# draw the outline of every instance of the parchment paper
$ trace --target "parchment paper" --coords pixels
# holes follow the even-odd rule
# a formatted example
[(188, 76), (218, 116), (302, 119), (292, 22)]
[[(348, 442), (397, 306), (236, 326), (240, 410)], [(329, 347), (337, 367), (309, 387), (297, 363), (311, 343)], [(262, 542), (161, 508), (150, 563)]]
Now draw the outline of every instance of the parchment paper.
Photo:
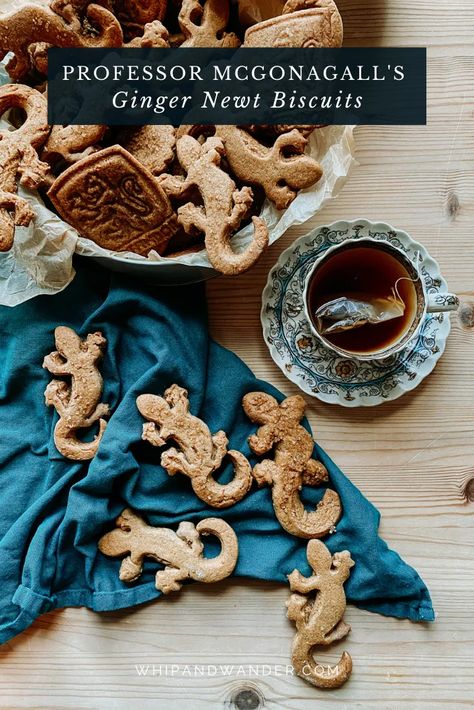
[[(29, 201), (36, 214), (36, 219), (26, 228), (16, 228), (14, 247), (9, 253), (0, 253), (0, 305), (13, 306), (41, 294), (53, 294), (65, 288), (74, 277), (72, 258), (74, 252), (87, 256), (113, 256), (114, 252), (101, 248), (93, 242), (80, 236), (76, 231), (45, 206), (37, 193), (27, 193), (21, 187), (18, 192)], [(353, 126), (330, 126), (316, 131), (311, 136), (308, 151), (321, 163), (324, 173), (319, 183), (301, 192), (286, 211), (278, 211), (269, 201), (265, 201), (260, 214), (268, 225), (271, 244), (293, 225), (303, 223), (316, 214), (327, 201), (338, 194), (355, 162), (354, 151)], [(259, 3), (240, 0), (239, 11), (246, 25), (279, 14), (283, 3), (279, 0), (264, 0)], [(185, 264), (210, 267), (206, 252), (202, 251), (171, 259), (161, 257), (154, 252), (145, 258), (128, 252), (120, 252), (120, 258), (132, 258), (136, 261), (147, 261)], [(233, 246), (236, 251), (244, 249), (252, 237), (253, 227), (250, 223), (233, 237)], [(9, 78), (2, 64), (0, 67), (0, 84), (9, 82)], [(17, 1), (9, 4), (17, 7), (23, 3)], [(4, 128), (7, 124), (2, 119), (0, 127)]]

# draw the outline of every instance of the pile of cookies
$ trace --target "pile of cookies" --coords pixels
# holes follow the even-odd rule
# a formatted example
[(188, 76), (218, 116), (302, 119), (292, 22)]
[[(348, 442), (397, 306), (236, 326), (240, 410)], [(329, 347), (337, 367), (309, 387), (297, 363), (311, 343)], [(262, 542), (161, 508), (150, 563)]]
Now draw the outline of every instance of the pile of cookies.
[[(287, 616), (297, 625), (292, 650), (292, 662), (295, 673), (319, 688), (336, 688), (346, 682), (352, 671), (352, 658), (345, 652), (335, 666), (315, 662), (313, 655), (314, 646), (326, 646), (345, 637), (351, 629), (343, 620), (346, 602), (343, 586), (354, 563), (348, 551), (338, 552), (333, 557), (320, 539), (334, 531), (342, 512), (340, 498), (334, 490), (327, 488), (315, 510), (307, 511), (299, 497), (303, 486), (318, 486), (329, 480), (325, 465), (313, 458), (314, 440), (301, 422), (305, 413), (305, 400), (299, 395), (286, 398), (280, 405), (271, 395), (259, 391), (246, 394), (241, 402), (246, 416), (258, 427), (248, 440), (251, 451), (262, 459), (253, 468), (243, 452), (228, 449), (228, 438), (223, 430), (213, 434), (205, 422), (191, 413), (187, 390), (173, 383), (162, 396), (142, 393), (135, 402), (144, 420), (141, 439), (161, 449), (160, 464), (169, 476), (182, 474), (189, 478), (194, 494), (209, 506), (218, 509), (227, 509), (245, 497), (254, 483), (271, 486), (275, 516), (287, 533), (308, 540), (307, 557), (314, 574), (305, 578), (296, 568), (288, 577), (291, 593), (287, 605)], [(101, 537), (98, 543), (100, 551), (107, 556), (122, 558), (118, 576), (124, 583), (133, 583), (142, 575), (146, 557), (165, 565), (155, 573), (155, 587), (164, 594), (180, 590), (184, 581), (216, 582), (232, 574), (238, 559), (238, 539), (232, 527), (221, 518), (205, 518), (196, 525), (182, 520), (176, 530), (149, 526), (139, 514), (126, 507), (117, 519), (115, 528)], [(45, 394), (46, 404), (55, 408), (59, 416), (54, 432), (55, 445), (64, 456), (72, 460), (90, 460), (95, 456), (106, 427), (110, 411), (108, 405), (102, 402), (103, 381), (98, 365), (105, 353), (106, 341), (100, 332), (90, 333), (83, 341), (71, 328), (60, 326), (55, 329), (56, 350), (46, 356), (43, 365), (55, 378), (48, 384)], [(219, 555), (210, 559), (205, 556), (201, 535), (212, 535), (218, 538), (221, 548)], [(234, 477), (222, 485), (216, 479), (226, 457), (233, 463)], [(84, 442), (81, 434), (95, 424), (99, 431), (93, 441)]]
[[(268, 244), (268, 227), (258, 215), (266, 197), (280, 210), (287, 208), (300, 190), (320, 181), (323, 169), (305, 151), (313, 126), (180, 126), (147, 126), (118, 130), (103, 126), (49, 126), (47, 122), (47, 51), (49, 47), (154, 47), (321, 46), (336, 47), (342, 44), (342, 22), (334, 0), (287, 0), (280, 15), (243, 29), (229, 0), (153, 0), (143, 4), (137, 0), (51, 0), (47, 6), (29, 5), (0, 18), (0, 59), (10, 52), (14, 54), (6, 66), (13, 83), (0, 87), (0, 115), (11, 109), (22, 109), (20, 129), (0, 132), (0, 251), (8, 251), (13, 243), (15, 226), (28, 225), (35, 216), (28, 203), (17, 195), (18, 182), (30, 189), (39, 189), (63, 219), (83, 236), (114, 252), (130, 252), (147, 257), (151, 251), (165, 257), (200, 250), (205, 246), (212, 267), (224, 274), (238, 274), (254, 264)], [(253, 238), (245, 250), (238, 253), (232, 247), (232, 235), (251, 218), (254, 227)]]

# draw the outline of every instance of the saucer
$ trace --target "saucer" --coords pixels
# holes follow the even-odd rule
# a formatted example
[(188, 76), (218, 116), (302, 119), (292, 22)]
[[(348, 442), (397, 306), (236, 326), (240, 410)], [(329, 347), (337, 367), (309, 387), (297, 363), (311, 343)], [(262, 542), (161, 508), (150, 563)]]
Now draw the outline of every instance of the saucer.
[(407, 234), (384, 223), (373, 223), (362, 219), (349, 222), (341, 221), (317, 228), (297, 240), (284, 252), (270, 272), (262, 299), (261, 320), (264, 338), (273, 359), (288, 379), (306, 393), (323, 401), (348, 407), (373, 406), (392, 400), (417, 387), (424, 378), (431, 373), (444, 350), (450, 329), (449, 313), (427, 314), (418, 337), (398, 353), (380, 361), (356, 360), (341, 357), (315, 339), (304, 316), (303, 293), (305, 279), (314, 261), (330, 247), (349, 239), (371, 237), (378, 240), (387, 241), (406, 252), (410, 259), (418, 262), (428, 293), (447, 293), (447, 285), (440, 272), (439, 266), (423, 246)]

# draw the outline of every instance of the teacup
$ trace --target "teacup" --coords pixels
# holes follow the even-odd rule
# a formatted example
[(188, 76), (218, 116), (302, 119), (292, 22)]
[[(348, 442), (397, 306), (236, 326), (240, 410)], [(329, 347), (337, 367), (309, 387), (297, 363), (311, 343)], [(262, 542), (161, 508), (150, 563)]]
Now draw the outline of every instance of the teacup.
[[(407, 346), (410, 342), (418, 337), (427, 314), (457, 310), (460, 302), (456, 295), (449, 293), (428, 293), (419, 264), (412, 261), (403, 250), (387, 242), (368, 237), (347, 240), (330, 248), (315, 261), (306, 278), (303, 297), (305, 315), (313, 335), (328, 348), (345, 358), (360, 360), (382, 360), (399, 352)], [(346, 263), (346, 273), (351, 267), (350, 250), (359, 249), (352, 254), (354, 262), (363, 255), (376, 266), (379, 259), (387, 261), (387, 255), (395, 260), (394, 265), (398, 264), (404, 275), (397, 279), (396, 283), (386, 283), (388, 295), (392, 289), (398, 290), (397, 282), (403, 282), (405, 289), (410, 288), (409, 295), (404, 299), (406, 312), (401, 326), (396, 323), (394, 331), (399, 330), (392, 339), (372, 349), (369, 345), (360, 346), (360, 340), (367, 331), (355, 329), (344, 334), (344, 344), (336, 342), (337, 338), (324, 335), (317, 329), (312, 302), (315, 297), (314, 290), (318, 283), (318, 278), (322, 282), (323, 274), (337, 271), (337, 263)], [(356, 333), (353, 339), (359, 341), (359, 346), (348, 347), (351, 337), (350, 333)], [(383, 328), (386, 324), (371, 325), (372, 332), (377, 334), (382, 331), (372, 330)], [(365, 282), (364, 287), (370, 294), (370, 284)], [(377, 277), (379, 281), (382, 273), (378, 272)], [(337, 255), (338, 261), (333, 261)]]

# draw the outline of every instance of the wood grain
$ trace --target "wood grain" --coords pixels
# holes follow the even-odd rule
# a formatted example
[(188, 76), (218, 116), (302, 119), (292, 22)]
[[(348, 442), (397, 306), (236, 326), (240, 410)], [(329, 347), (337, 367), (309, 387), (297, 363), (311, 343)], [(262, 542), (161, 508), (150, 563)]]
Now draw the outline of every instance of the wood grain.
[[(262, 339), (259, 321), (260, 298), (267, 274), (281, 251), (312, 226), (343, 218), (368, 217), (396, 224), (424, 243), (439, 262), (451, 288), (461, 295), (465, 306), (458, 321), (455, 316), (446, 352), (434, 372), (416, 391), (374, 410), (348, 410), (308, 400), (310, 419), (320, 443), (383, 513), (382, 532), (387, 542), (417, 568), (430, 587), (439, 619), (431, 626), (385, 618), (349, 607), (346, 618), (354, 630), (343, 643), (354, 659), (354, 674), (345, 688), (329, 693), (320, 692), (296, 678), (277, 676), (245, 678), (236, 674), (196, 677), (160, 675), (160, 664), (178, 664), (181, 674), (186, 665), (253, 664), (287, 665), (293, 629), (283, 613), (287, 591), (281, 586), (238, 580), (203, 589), (197, 585), (177, 599), (167, 599), (132, 610), (98, 616), (86, 610), (67, 610), (44, 615), (30, 629), (1, 649), (1, 707), (32, 708), (200, 710), (210, 708), (266, 708), (292, 710), (374, 708), (423, 710), (472, 707), (474, 695), (474, 385), (473, 347), (474, 343), (474, 190), (473, 51), (474, 5), (471, 0), (453, 0), (448, 4), (425, 0), (340, 0), (348, 46), (428, 46), (429, 124), (425, 127), (361, 127), (356, 131), (358, 165), (341, 194), (310, 223), (294, 229), (272, 247), (253, 271), (235, 280), (219, 279), (208, 284), (211, 330), (216, 339), (239, 354), (256, 373), (289, 394), (297, 391), (270, 359)], [(147, 675), (139, 675), (136, 667), (148, 667)]]

